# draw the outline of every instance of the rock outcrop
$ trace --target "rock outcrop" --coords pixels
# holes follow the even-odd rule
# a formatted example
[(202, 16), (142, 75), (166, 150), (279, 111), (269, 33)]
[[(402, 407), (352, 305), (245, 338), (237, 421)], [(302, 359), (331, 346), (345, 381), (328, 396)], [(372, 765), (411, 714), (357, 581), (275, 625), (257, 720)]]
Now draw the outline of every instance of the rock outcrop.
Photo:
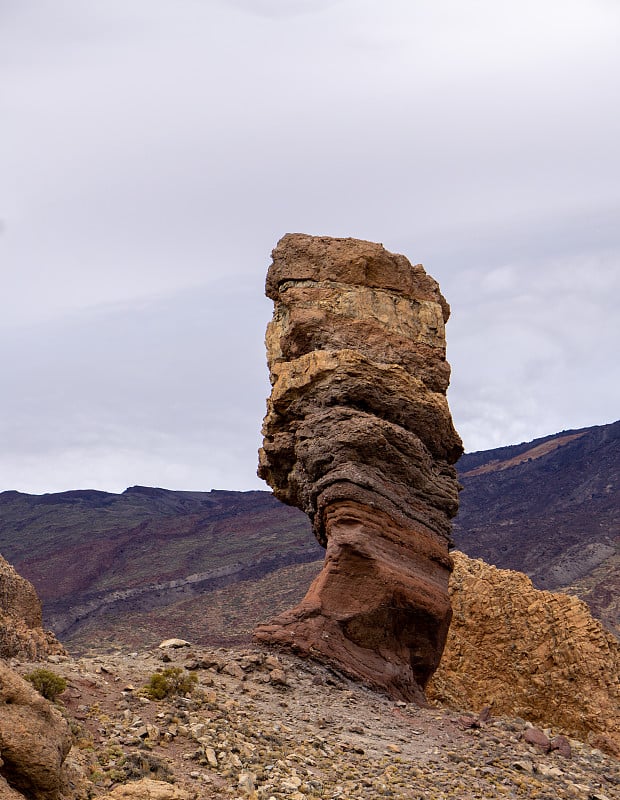
[(412, 266), (404, 256), (390, 254), (381, 245), (363, 241), (288, 234), (276, 246), (265, 290), (276, 306), (265, 336), (272, 389), (263, 428), (264, 441), (259, 456), (259, 475), (269, 483), (278, 499), (302, 509), (310, 518), (316, 538), (326, 549), (324, 568), (298, 606), (255, 630), (256, 640), (329, 662), (347, 674), (403, 699), (424, 701), (423, 688), (439, 662), (450, 620), (448, 585), (451, 563), (448, 551), (452, 519), (458, 508), (458, 490), (454, 465), (463, 448), (454, 428), (446, 398), (450, 369), (446, 360), (444, 326), (450, 310), (435, 281), (418, 265)]
[(26, 681), (0, 660), (0, 792), (4, 791), (3, 797), (23, 796), (35, 800), (56, 800), (62, 792), (64, 780), (63, 764), (71, 746), (71, 733), (68, 725), (58, 710), (46, 700)]
[(453, 618), (441, 664), (427, 687), (428, 698), (456, 708), (475, 709), (490, 705), (492, 714), (517, 716), (542, 725), (552, 725), (620, 757), (620, 645), (590, 613), (585, 603), (572, 596), (535, 589), (528, 577), (521, 573), (497, 568), (453, 551), (455, 567), (450, 583)]
[(0, 657), (6, 659), (15, 657), (31, 661), (45, 658), (51, 654), (63, 654), (65, 650), (52, 633), (43, 629), (41, 603), (33, 586), (30, 582), (18, 574), (15, 569), (0, 555)]

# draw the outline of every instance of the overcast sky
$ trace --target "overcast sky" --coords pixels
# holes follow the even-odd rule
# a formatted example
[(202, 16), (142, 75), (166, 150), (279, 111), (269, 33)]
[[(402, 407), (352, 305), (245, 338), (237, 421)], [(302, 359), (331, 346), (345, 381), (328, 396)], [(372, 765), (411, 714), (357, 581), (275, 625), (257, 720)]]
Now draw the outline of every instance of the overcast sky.
[(120, 491), (134, 483), (195, 490), (267, 488), (254, 474), (268, 387), (263, 338), (272, 307), (262, 294), (271, 250), (286, 231), (375, 240), (423, 265), (439, 282), (454, 312), (446, 330), (453, 378), (448, 399), (467, 451), (514, 443), (566, 429), (614, 421), (619, 409), (620, 195), (620, 6), (617, 0), (213, 0), (0, 0), (0, 488), (40, 493), (81, 487)]

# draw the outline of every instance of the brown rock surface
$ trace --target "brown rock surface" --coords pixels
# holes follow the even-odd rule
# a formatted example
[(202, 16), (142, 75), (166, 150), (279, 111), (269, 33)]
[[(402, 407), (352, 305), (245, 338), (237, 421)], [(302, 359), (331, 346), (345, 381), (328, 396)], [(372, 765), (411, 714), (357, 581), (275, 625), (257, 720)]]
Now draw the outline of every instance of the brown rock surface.
[(105, 795), (101, 800), (190, 800), (190, 794), (187, 792), (166, 782), (149, 779), (142, 779), (140, 780), (120, 785), (114, 788), (110, 793)]
[(439, 662), (450, 618), (448, 594), (450, 521), (459, 506), (454, 465), (463, 448), (453, 426), (445, 394), (449, 380), (444, 328), (450, 310), (435, 281), (421, 268), (371, 242), (290, 234), (277, 243), (265, 288), (276, 307), (265, 337), (272, 389), (263, 428), (264, 441), (259, 457), (259, 475), (271, 485), (277, 498), (308, 513), (318, 540), (326, 549), (324, 568), (298, 606), (257, 629), (256, 639), (331, 663), (348, 674), (405, 699), (423, 700), (422, 689)]
[(41, 604), (33, 586), (29, 581), (20, 576), (4, 558), (0, 555), (0, 657), (5, 659), (16, 657), (28, 660), (35, 660), (43, 658), (50, 654), (61, 654), (65, 651), (52, 633), (43, 629)]
[(58, 797), (63, 786), (63, 764), (71, 745), (71, 735), (68, 725), (58, 710), (46, 700), (26, 681), (0, 661), (0, 776), (5, 780), (0, 789), (8, 797), (14, 796), (7, 791), (7, 785), (13, 793), (18, 792), (31, 800), (53, 800)]
[(10, 787), (10, 786), (0, 774), (0, 800), (23, 800), (23, 795)]
[(442, 661), (427, 688), (429, 698), (459, 708), (479, 708), (489, 703), (493, 714), (516, 715), (534, 723), (554, 725), (575, 736), (584, 737), (606, 751), (620, 755), (620, 645), (590, 613), (585, 603), (572, 596), (535, 589), (528, 577), (521, 573), (496, 568), (454, 551), (455, 566), (450, 583), (453, 617)]

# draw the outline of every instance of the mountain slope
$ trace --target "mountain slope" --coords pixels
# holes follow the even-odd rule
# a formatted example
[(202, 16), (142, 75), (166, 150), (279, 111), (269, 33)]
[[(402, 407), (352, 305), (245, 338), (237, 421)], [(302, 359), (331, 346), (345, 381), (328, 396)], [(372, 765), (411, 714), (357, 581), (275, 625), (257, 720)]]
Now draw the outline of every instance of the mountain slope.
[(33, 582), (43, 602), (46, 623), (68, 644), (86, 624), (97, 640), (97, 620), (108, 617), (115, 627), (135, 626), (135, 615), (179, 603), (241, 581), (256, 580), (292, 563), (301, 564), (321, 557), (323, 551), (311, 535), (307, 519), (301, 512), (285, 507), (266, 492), (178, 492), (134, 486), (119, 495), (90, 491), (76, 491), (39, 496), (8, 492), (0, 494), (0, 551), (26, 577)]
[[(232, 644), (247, 641), (254, 626), (298, 602), (320, 567), (324, 551), (313, 538), (307, 518), (298, 510), (282, 505), (266, 492), (183, 492), (133, 487), (118, 495), (87, 490), (35, 496), (12, 492), (0, 493), (0, 553), (33, 583), (43, 602), (45, 623), (70, 647), (80, 650), (103, 640), (111, 645), (150, 646), (171, 635), (207, 643)], [(620, 475), (620, 427), (620, 423), (561, 433), (519, 445), (466, 455), (460, 460), (461, 509), (455, 523), (455, 539), (460, 550), (500, 567), (526, 572), (538, 588), (565, 589), (582, 597), (613, 632), (620, 635), (620, 505), (617, 492)]]
[(460, 498), (461, 507), (453, 529), (457, 546), (469, 555), (501, 567), (525, 572), (539, 589), (567, 588), (587, 601), (596, 615), (618, 634), (618, 599), (620, 595), (620, 505), (618, 491), (620, 484), (620, 421), (612, 424), (562, 433), (524, 444), (463, 456), (459, 464), (459, 475), (463, 488)]

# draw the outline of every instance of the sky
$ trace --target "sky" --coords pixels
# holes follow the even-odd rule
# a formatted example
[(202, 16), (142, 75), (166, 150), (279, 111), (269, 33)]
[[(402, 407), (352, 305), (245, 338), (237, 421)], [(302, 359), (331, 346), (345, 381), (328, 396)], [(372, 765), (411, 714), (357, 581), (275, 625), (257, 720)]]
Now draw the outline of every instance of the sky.
[(263, 340), (272, 305), (262, 294), (272, 248), (287, 231), (378, 241), (425, 267), (438, 281), (453, 310), (446, 332), (453, 380), (447, 397), (467, 452), (530, 440), (558, 431), (615, 421), (619, 410), (620, 187), (620, 4), (611, 0), (210, 0), (0, 0), (0, 489), (42, 493), (86, 487), (118, 492), (137, 484), (191, 490), (268, 488), (256, 477), (257, 451), (269, 387)]

